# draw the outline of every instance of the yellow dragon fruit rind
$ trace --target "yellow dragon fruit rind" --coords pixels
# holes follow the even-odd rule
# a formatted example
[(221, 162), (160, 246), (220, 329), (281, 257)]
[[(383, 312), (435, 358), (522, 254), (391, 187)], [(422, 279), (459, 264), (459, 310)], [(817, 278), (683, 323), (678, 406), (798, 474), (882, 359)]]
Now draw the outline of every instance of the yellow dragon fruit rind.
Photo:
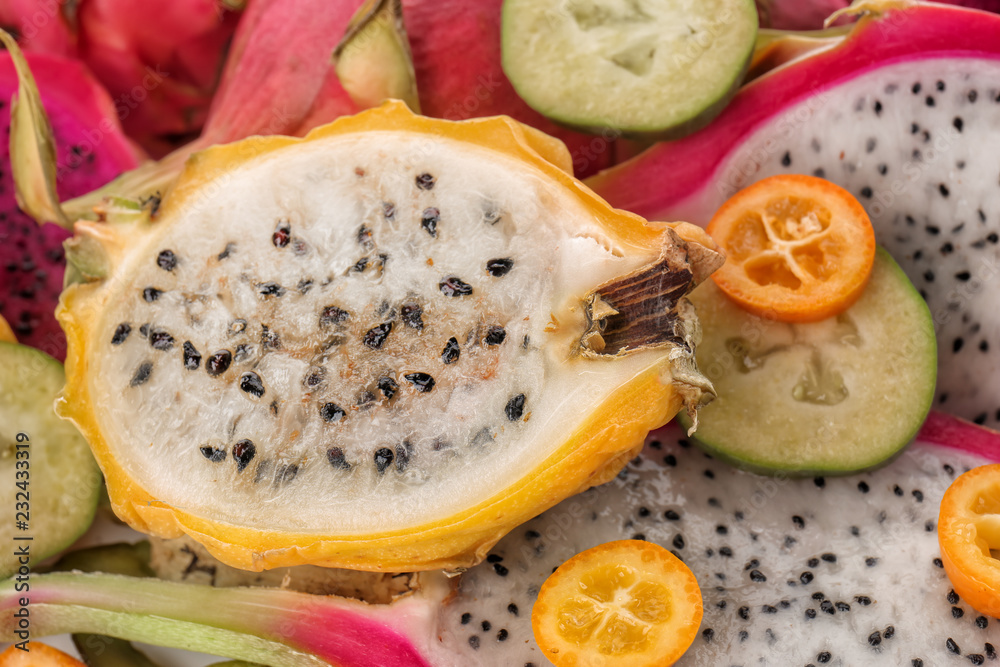
[[(669, 234), (662, 224), (650, 223), (632, 214), (614, 209), (572, 177), (570, 156), (561, 142), (503, 116), (456, 123), (417, 116), (396, 101), (316, 129), (304, 138), (256, 137), (197, 153), (189, 159), (179, 179), (165, 195), (155, 219), (139, 224), (108, 225), (81, 221), (76, 230), (104, 245), (111, 267), (104, 278), (66, 288), (56, 315), (66, 331), (69, 347), (66, 363), (67, 385), (56, 407), (59, 416), (72, 420), (88, 440), (106, 479), (112, 506), (117, 515), (135, 529), (167, 538), (188, 534), (226, 564), (254, 571), (306, 563), (375, 571), (409, 571), (440, 568), (461, 569), (481, 561), (493, 544), (511, 529), (570, 496), (607, 480), (632, 458), (648, 432), (665, 424), (682, 406), (686, 397), (673, 386), (672, 359), (656, 351), (636, 351), (639, 371), (620, 385), (535, 469), (500, 492), (446, 518), (379, 533), (335, 535), (266, 530), (233, 525), (193, 514), (157, 499), (116, 463), (91, 405), (87, 352), (95, 322), (106, 309), (116, 281), (127, 269), (130, 247), (146, 245), (145, 237), (157, 224), (201, 204), (199, 198), (224, 185), (234, 166), (288, 146), (350, 132), (399, 131), (439, 136), (446, 125), (448, 138), (516, 157), (573, 192), (605, 229), (624, 243), (654, 257)], [(683, 239), (707, 243), (702, 231), (683, 224), (672, 227)]]

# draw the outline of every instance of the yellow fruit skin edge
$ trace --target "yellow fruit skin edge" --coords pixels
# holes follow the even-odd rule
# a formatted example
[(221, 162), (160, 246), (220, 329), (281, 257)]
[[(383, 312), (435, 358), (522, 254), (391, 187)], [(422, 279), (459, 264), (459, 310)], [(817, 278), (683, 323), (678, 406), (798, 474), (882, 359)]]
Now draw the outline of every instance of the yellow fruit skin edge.
[[(87, 439), (105, 476), (114, 513), (136, 530), (168, 538), (189, 534), (227, 565), (254, 571), (307, 563), (372, 571), (404, 571), (465, 568), (480, 562), (494, 543), (513, 528), (564, 499), (613, 477), (640, 450), (646, 433), (665, 424), (682, 407), (682, 400), (669, 383), (669, 361), (664, 357), (620, 387), (533, 473), (497, 495), (447, 519), (401, 530), (365, 535), (321, 535), (263, 531), (216, 523), (172, 507), (156, 499), (117, 466), (89, 405), (87, 354), (90, 321), (97, 318), (107, 296), (101, 282), (73, 285), (62, 294), (57, 315), (68, 337), (67, 386), (57, 404), (57, 413), (74, 422)], [(233, 166), (280, 148), (333, 135), (372, 130), (416, 132), (467, 142), (517, 157), (573, 191), (608, 231), (655, 256), (662, 238), (662, 225), (651, 224), (636, 215), (613, 209), (569, 174), (571, 164), (565, 147), (556, 140), (503, 116), (456, 124), (414, 115), (400, 102), (390, 102), (378, 108), (313, 130), (306, 138), (254, 137), (234, 144), (212, 148), (191, 157), (179, 181), (164, 200), (159, 217), (166, 220), (207, 182), (225, 175)], [(112, 260), (120, 261), (127, 232), (102, 226), (100, 240)], [(673, 227), (682, 238), (702, 239), (688, 224)]]

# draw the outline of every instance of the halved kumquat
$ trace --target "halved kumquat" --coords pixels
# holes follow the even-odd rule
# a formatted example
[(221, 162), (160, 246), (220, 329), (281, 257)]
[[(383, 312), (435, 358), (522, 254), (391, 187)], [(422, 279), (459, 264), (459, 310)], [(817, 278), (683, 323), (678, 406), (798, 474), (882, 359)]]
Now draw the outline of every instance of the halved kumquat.
[(995, 554), (1000, 554), (1000, 463), (976, 467), (958, 477), (946, 491), (941, 501), (938, 525), (938, 535), (943, 566), (956, 593), (977, 612), (1000, 619), (1000, 561)]
[(545, 656), (559, 667), (603, 666), (608, 667), (648, 667), (670, 665), (680, 658), (695, 638), (702, 618), (702, 597), (696, 579), (687, 566), (667, 550), (655, 544), (637, 540), (623, 540), (603, 544), (578, 554), (559, 567), (542, 585), (532, 613), (532, 624), (535, 637)]
[(767, 178), (740, 191), (719, 208), (706, 229), (727, 255), (727, 262), (711, 277), (726, 295), (747, 310), (757, 315), (787, 322), (814, 322), (842, 313), (860, 297), (871, 274), (875, 253), (875, 236), (869, 217), (859, 202), (846, 190), (828, 181), (811, 176), (788, 174)]

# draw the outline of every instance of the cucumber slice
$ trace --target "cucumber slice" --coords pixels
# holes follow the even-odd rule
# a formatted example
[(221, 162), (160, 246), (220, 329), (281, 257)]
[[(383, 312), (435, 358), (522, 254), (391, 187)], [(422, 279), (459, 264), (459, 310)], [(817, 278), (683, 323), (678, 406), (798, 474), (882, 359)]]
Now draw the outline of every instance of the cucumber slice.
[(690, 294), (703, 328), (703, 340), (696, 354), (700, 369), (713, 381), (719, 397), (700, 411), (696, 439), (710, 454), (752, 471), (797, 476), (846, 474), (875, 467), (891, 459), (911, 441), (930, 409), (936, 380), (936, 345), (932, 319), (926, 304), (887, 252), (879, 248), (869, 284), (859, 301), (839, 316), (811, 324), (786, 324), (757, 317), (736, 306), (709, 280)]
[(699, 129), (721, 111), (741, 82), (754, 49), (757, 30), (757, 13), (753, 0), (511, 0), (504, 0), (502, 16), (502, 67), (519, 95), (534, 109), (560, 123), (591, 131), (609, 129), (647, 138), (675, 138)]
[[(0, 541), (5, 547), (0, 553), (0, 579), (18, 572), (25, 563), (19, 561), (18, 548), (28, 548), (27, 565), (32, 568), (44, 559), (69, 545), (88, 528), (93, 518), (102, 482), (100, 472), (85, 440), (72, 424), (57, 417), (53, 409), (53, 402), (64, 384), (63, 367), (55, 360), (34, 348), (0, 341), (0, 507), (7, 517), (0, 525)], [(18, 433), (26, 434), (29, 440), (19, 443)]]

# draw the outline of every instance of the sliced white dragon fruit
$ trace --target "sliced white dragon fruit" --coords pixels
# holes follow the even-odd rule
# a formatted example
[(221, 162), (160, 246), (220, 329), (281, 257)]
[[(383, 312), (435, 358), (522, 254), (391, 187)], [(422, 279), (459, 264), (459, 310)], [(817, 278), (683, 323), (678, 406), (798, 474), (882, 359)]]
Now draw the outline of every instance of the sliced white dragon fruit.
[(738, 189), (770, 175), (792, 172), (823, 176), (850, 190), (868, 210), (880, 244), (887, 248), (927, 300), (935, 322), (940, 350), (936, 407), (982, 424), (1000, 425), (1000, 309), (996, 308), (1000, 271), (1000, 123), (1000, 16), (959, 8), (896, 2), (883, 16), (865, 18), (840, 42), (789, 63), (746, 85), (710, 127), (686, 139), (658, 146), (588, 182), (614, 205), (645, 215), (707, 224), (716, 208)]
[(469, 665), (549, 665), (532, 638), (531, 608), (540, 586), (556, 567), (580, 551), (616, 539), (647, 539), (673, 550), (696, 574), (706, 605), (699, 637), (677, 665), (681, 667), (826, 665), (845, 667), (874, 664), (923, 667), (952, 664), (961, 655), (975, 665), (996, 659), (1000, 648), (1000, 621), (978, 614), (954, 594), (941, 564), (936, 525), (940, 497), (955, 478), (967, 469), (1000, 458), (1000, 435), (933, 412), (914, 445), (892, 464), (877, 471), (846, 478), (789, 479), (757, 476), (718, 462), (691, 445), (674, 426), (650, 434), (645, 450), (612, 481), (564, 502), (510, 534), (493, 549), (486, 562), (463, 574), (457, 597), (443, 610), (443, 644), (465, 651)]

